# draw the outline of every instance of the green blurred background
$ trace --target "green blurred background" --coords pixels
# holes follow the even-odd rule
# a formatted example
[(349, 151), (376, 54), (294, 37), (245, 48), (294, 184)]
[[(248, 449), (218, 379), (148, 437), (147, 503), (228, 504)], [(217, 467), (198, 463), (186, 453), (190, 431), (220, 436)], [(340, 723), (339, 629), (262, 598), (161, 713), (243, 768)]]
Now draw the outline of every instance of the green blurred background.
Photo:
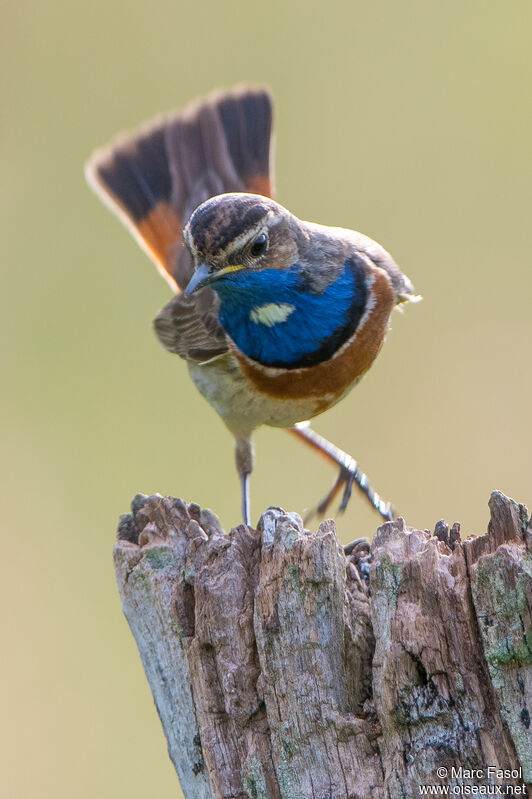
[[(338, 407), (317, 421), (316, 428), (356, 456), (380, 492), (394, 501), (411, 526), (429, 527), (441, 517), (461, 521), (466, 534), (485, 531), (489, 492), (496, 488), (531, 503), (530, 404), (532, 394), (531, 343), (531, 9), (530, 2), (418, 2), (280, 3), (71, 2), (3, 3), (1, 42), (3, 109), (1, 160), (2, 288), (3, 541), (1, 575), (3, 630), (1, 662), (2, 724), (0, 779), (2, 796), (54, 798), (179, 796), (160, 726), (116, 593), (111, 557), (116, 521), (137, 491), (176, 494), (215, 509), (227, 527), (239, 522), (239, 498), (229, 433), (193, 388), (183, 362), (163, 351), (150, 330), (151, 319), (169, 298), (169, 290), (135, 242), (86, 188), (81, 169), (92, 148), (160, 111), (177, 107), (216, 87), (247, 81), (269, 84), (276, 100), (278, 199), (300, 217), (361, 230), (386, 245), (412, 279), (425, 302), (394, 315), (393, 330), (369, 377)], [(254, 517), (270, 503), (301, 511), (322, 495), (335, 476), (328, 467), (281, 431), (264, 429), (255, 436), (258, 462), (252, 488)], [(343, 540), (372, 533), (379, 521), (356, 495), (339, 525)]]

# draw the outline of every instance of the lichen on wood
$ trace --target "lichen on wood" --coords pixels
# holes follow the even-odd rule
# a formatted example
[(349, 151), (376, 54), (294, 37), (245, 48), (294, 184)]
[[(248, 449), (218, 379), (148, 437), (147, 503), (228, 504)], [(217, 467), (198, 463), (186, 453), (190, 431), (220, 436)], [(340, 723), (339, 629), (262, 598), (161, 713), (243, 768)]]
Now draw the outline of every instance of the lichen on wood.
[[(186, 799), (372, 799), (419, 796), (419, 785), (453, 784), (458, 769), (485, 770), (489, 767), (517, 771), (517, 776), (501, 779), (486, 775), (485, 784), (532, 784), (532, 532), (526, 509), (495, 491), (490, 500), (491, 520), (486, 536), (461, 541), (459, 527), (438, 522), (434, 533), (409, 529), (401, 519), (380, 526), (372, 543), (362, 539), (344, 553), (332, 521), (323, 522), (314, 534), (304, 529), (300, 517), (277, 508), (267, 509), (256, 530), (240, 525), (226, 535), (212, 512), (170, 497), (135, 497), (131, 513), (122, 518), (115, 550), (115, 567), (124, 611), (134, 635)], [(460, 784), (479, 784), (479, 779), (464, 777)], [(443, 766), (450, 777), (437, 776)]]

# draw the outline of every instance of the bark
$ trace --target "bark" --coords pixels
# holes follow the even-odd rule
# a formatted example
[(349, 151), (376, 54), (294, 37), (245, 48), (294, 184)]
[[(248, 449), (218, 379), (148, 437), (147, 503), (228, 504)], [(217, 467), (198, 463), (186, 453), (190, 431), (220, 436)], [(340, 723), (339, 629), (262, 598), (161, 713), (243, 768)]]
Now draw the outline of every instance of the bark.
[(420, 785), (436, 785), (463, 786), (502, 786), (503, 795), (523, 795), (532, 782), (532, 527), (525, 508), (496, 491), (490, 498), (491, 519), (486, 536), (461, 540), (458, 525), (437, 524), (434, 533), (407, 528), (402, 519), (382, 525), (371, 543), (361, 540), (344, 553), (331, 520), (321, 524), (314, 535), (306, 531), (299, 517), (272, 507), (264, 513), (256, 531), (241, 525), (226, 536), (213, 513), (174, 498), (136, 496), (131, 513), (121, 518), (114, 562), (124, 611), (135, 638), (186, 799), (372, 799), (420, 796)]

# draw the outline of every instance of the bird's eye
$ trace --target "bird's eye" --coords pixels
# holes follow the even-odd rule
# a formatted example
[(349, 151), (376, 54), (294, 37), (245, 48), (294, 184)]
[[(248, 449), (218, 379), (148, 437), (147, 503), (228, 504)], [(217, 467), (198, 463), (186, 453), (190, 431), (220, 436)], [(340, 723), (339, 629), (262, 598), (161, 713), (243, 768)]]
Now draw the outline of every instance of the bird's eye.
[(267, 249), (268, 239), (266, 233), (261, 233), (255, 240), (252, 245), (250, 249), (251, 255), (254, 257), (258, 257), (264, 253)]

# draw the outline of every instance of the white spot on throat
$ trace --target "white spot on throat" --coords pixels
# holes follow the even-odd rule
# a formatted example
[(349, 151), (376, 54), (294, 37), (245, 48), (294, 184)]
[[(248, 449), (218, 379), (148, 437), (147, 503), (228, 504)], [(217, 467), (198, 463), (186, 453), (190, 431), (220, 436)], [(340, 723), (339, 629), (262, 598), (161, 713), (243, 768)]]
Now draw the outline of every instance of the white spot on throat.
[(250, 317), (251, 321), (257, 324), (262, 324), (271, 327), (279, 323), (285, 322), (294, 311), (296, 306), (286, 303), (267, 303), (263, 305), (254, 307), (250, 313)]

